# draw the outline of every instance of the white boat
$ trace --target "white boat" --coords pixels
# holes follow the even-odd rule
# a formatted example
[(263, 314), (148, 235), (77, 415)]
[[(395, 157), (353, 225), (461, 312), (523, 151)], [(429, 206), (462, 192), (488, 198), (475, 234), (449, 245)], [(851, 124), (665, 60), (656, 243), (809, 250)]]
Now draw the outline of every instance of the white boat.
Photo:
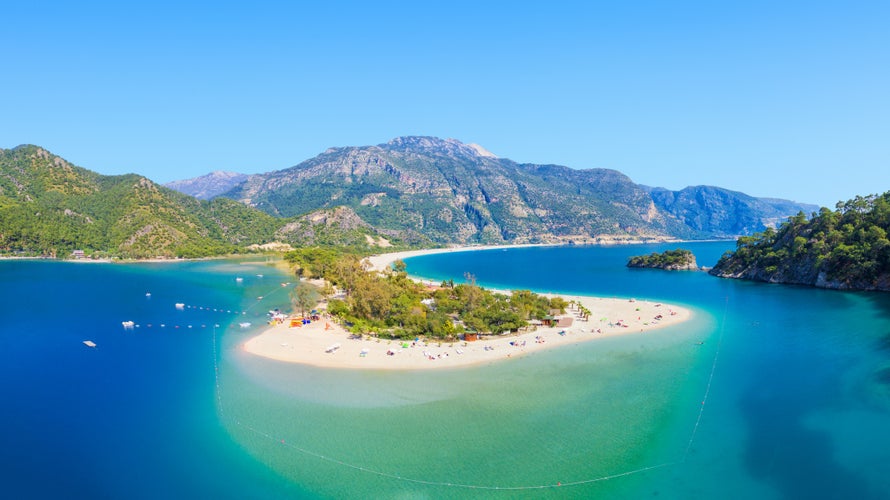
[(324, 351), (327, 353), (332, 353), (339, 349), (341, 345), (342, 344), (336, 343), (331, 345)]
[(93, 341), (89, 340), (85, 340), (84, 342), (83, 340), (83, 344), (87, 346), (87, 347), (94, 348), (97, 346)]
[(183, 303), (176, 303), (175, 306), (176, 309), (182, 310), (185, 308), (185, 304)]
[(129, 329), (133, 329), (135, 324), (133, 321), (123, 321), (122, 324), (123, 328), (129, 330)]
[(238, 325), (242, 328), (247, 328), (251, 326), (251, 323), (249, 322), (243, 322)]

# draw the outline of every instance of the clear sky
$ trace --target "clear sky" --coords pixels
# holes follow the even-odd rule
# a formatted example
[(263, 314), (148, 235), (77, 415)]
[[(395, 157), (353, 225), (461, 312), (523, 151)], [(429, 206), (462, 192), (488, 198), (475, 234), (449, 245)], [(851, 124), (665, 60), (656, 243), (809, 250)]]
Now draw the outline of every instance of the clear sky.
[(50, 2), (21, 0), (4, 4), (0, 26), (0, 148), (36, 143), (80, 166), (105, 174), (136, 172), (162, 183), (219, 170), (255, 173), (290, 167), (331, 147), (379, 144), (402, 135), (430, 135), (480, 144), (497, 155), (517, 161), (620, 170), (638, 183), (675, 189), (702, 184), (829, 206), (853, 196), (890, 191), (890, 2), (751, 1), (725, 2), (622, 1), (544, 2), (490, 1), (252, 2)]

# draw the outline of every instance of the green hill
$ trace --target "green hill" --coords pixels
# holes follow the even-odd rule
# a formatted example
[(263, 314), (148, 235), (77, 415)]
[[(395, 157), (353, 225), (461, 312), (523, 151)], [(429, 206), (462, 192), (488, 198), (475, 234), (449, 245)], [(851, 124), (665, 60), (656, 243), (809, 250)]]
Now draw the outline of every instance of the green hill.
[(402, 248), (411, 243), (430, 245), (428, 238), (402, 231), (381, 232), (364, 222), (360, 224), (341, 211), (332, 216), (324, 211), (316, 211), (294, 218), (278, 218), (233, 200), (220, 197), (204, 201), (158, 185), (146, 178), (135, 174), (105, 176), (74, 165), (40, 147), (26, 145), (7, 150), (0, 149), (0, 254), (49, 256), (63, 258), (78, 249), (93, 257), (147, 258), (198, 257), (243, 252), (267, 244), (282, 243), (294, 246), (317, 245), (336, 245), (367, 253), (382, 246)]
[(769, 229), (754, 236), (739, 238), (736, 250), (724, 256), (710, 272), (715, 276), (779, 283), (801, 284), (825, 288), (890, 291), (890, 243), (887, 236), (890, 229), (890, 191), (881, 195), (873, 195), (839, 203), (834, 211), (824, 208), (809, 220), (802, 212), (781, 225), (777, 231)]
[(133, 258), (158, 257), (194, 257), (239, 251), (248, 244), (268, 242), (280, 222), (265, 214), (229, 200), (203, 202), (160, 186), (139, 175), (104, 176), (73, 165), (37, 146), (20, 146), (10, 150), (0, 150), (0, 252), (65, 257), (77, 248), (91, 255)]

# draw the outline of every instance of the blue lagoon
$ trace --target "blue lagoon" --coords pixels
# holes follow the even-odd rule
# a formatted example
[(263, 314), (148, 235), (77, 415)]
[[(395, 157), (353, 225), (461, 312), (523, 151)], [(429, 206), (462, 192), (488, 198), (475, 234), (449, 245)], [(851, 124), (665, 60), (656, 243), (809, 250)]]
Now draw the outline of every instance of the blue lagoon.
[[(716, 279), (701, 272), (668, 272), (625, 268), (628, 256), (674, 248), (677, 244), (606, 247), (538, 247), (437, 254), (407, 260), (410, 274), (434, 280), (460, 279), (468, 272), (486, 287), (665, 301), (692, 309), (693, 320), (648, 334), (618, 337), (539, 352), (518, 359), (461, 369), (406, 372), (329, 370), (272, 361), (245, 353), (240, 346), (261, 328), (266, 310), (288, 303), (280, 283), (292, 279), (263, 263), (216, 261), (166, 264), (86, 265), (52, 262), (0, 261), (4, 285), (3, 371), (4, 487), (16, 495), (33, 497), (82, 496), (141, 497), (208, 495), (223, 497), (493, 497), (516, 498), (638, 497), (881, 498), (890, 487), (886, 472), (890, 459), (890, 300), (885, 294), (848, 293)], [(732, 242), (685, 243), (703, 265), (712, 265)], [(125, 331), (120, 323), (129, 319), (140, 327)], [(98, 345), (92, 350), (81, 343), (89, 338)]]

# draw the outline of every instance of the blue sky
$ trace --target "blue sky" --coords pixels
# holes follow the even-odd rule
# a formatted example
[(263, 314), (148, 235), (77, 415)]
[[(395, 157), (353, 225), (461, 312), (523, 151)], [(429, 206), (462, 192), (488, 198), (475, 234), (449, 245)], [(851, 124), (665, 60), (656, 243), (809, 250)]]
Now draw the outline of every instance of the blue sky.
[(36, 143), (81, 166), (105, 174), (136, 172), (160, 182), (197, 176), (216, 169), (252, 173), (288, 168), (333, 146), (378, 144), (402, 135), (431, 135), (480, 144), (497, 155), (517, 161), (620, 170), (639, 183), (676, 189), (699, 184), (715, 185), (759, 196), (779, 197), (829, 206), (853, 196), (890, 191), (890, 2), (514, 2), (384, 2), (42, 2), (38, 0), (4, 6), (0, 41), (0, 148)]

